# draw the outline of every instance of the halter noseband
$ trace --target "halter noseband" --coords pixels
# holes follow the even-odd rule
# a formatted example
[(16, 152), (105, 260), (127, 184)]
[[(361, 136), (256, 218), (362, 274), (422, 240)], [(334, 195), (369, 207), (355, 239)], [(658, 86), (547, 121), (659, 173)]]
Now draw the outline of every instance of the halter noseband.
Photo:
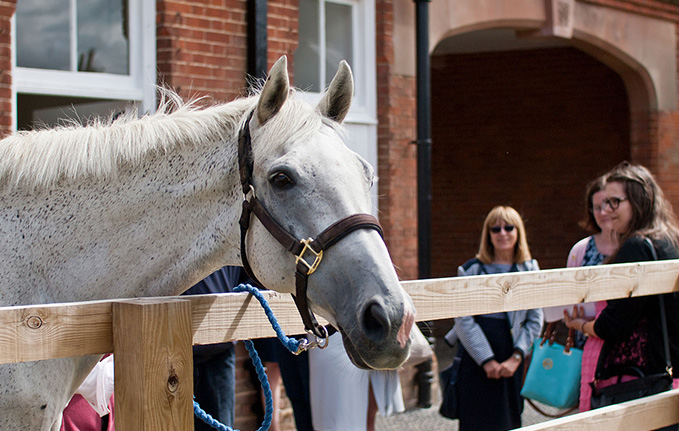
[(246, 245), (246, 237), (250, 222), (251, 214), (255, 215), (276, 240), (295, 256), (296, 267), (295, 276), (296, 292), (293, 297), (304, 324), (306, 330), (320, 339), (327, 339), (328, 331), (318, 323), (308, 304), (307, 291), (308, 278), (319, 266), (323, 257), (323, 252), (353, 231), (360, 229), (374, 229), (383, 237), (381, 226), (376, 218), (368, 214), (354, 214), (337, 221), (328, 227), (315, 238), (301, 239), (296, 238), (275, 221), (271, 215), (256, 196), (252, 180), (254, 161), (249, 127), (254, 111), (252, 111), (239, 133), (238, 146), (238, 159), (241, 183), (244, 197), (241, 217), (239, 222), (241, 233), (241, 253), (243, 266), (250, 277), (258, 284), (263, 287), (254, 274), (247, 258)]

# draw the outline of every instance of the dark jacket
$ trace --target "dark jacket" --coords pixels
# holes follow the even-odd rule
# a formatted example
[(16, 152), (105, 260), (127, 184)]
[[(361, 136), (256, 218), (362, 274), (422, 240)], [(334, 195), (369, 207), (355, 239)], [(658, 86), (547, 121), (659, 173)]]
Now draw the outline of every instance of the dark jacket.
[[(594, 330), (599, 337), (605, 341), (602, 350), (601, 368), (597, 371), (603, 371), (602, 378), (617, 374), (620, 370), (629, 366), (637, 366), (646, 374), (661, 373), (665, 368), (665, 359), (660, 312), (659, 295), (609, 300), (607, 305), (595, 322)], [(663, 294), (665, 306), (672, 364), (679, 365), (679, 296), (675, 293)], [(623, 243), (612, 263), (624, 263), (650, 261), (654, 260), (650, 246), (644, 238), (634, 237)], [(679, 258), (676, 248), (666, 241), (655, 241), (654, 244), (659, 261)]]
[[(241, 267), (231, 266), (225, 266), (209, 275), (204, 279), (186, 291), (183, 295), (193, 295), (232, 292), (234, 287), (247, 279), (245, 272)], [(231, 343), (218, 343), (220, 344), (200, 345), (193, 346), (194, 359), (194, 363), (201, 363), (206, 361), (217, 355), (224, 353), (234, 345)]]

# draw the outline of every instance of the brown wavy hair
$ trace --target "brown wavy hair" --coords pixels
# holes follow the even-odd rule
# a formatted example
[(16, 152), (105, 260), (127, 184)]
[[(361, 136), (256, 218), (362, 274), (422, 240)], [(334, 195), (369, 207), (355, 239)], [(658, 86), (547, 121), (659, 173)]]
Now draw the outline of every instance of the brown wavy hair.
[(603, 191), (605, 186), (604, 177), (602, 176), (591, 181), (587, 184), (585, 194), (585, 200), (586, 216), (577, 224), (588, 232), (597, 233), (601, 232), (600, 226), (598, 225), (594, 216), (594, 210), (592, 202), (593, 195), (599, 191)]
[(632, 208), (632, 217), (628, 231), (621, 235), (620, 241), (621, 245), (626, 239), (635, 236), (647, 237), (656, 240), (667, 240), (675, 247), (679, 246), (679, 229), (676, 216), (671, 205), (666, 199), (662, 191), (654, 177), (647, 168), (640, 165), (634, 165), (625, 161), (610, 170), (605, 176), (605, 183), (616, 182), (622, 183), (626, 194)]

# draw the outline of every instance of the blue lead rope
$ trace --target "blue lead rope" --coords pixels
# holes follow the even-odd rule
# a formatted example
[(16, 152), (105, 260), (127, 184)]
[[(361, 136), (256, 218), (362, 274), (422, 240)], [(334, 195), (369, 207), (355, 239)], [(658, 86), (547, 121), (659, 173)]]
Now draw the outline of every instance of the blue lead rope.
[(292, 353), (296, 354), (300, 353), (300, 342), (296, 339), (287, 337), (278, 323), (268, 302), (257, 288), (254, 287), (249, 284), (241, 284), (233, 289), (234, 292), (242, 292), (246, 291), (253, 295), (261, 304), (278, 338), (285, 347)]
[[(244, 340), (245, 346), (256, 370), (257, 375), (262, 387), (264, 393), (266, 406), (264, 420), (258, 431), (265, 431), (269, 430), (271, 424), (273, 413), (273, 406), (271, 390), (264, 368), (261, 361), (251, 340)], [(195, 415), (208, 425), (220, 431), (239, 431), (221, 423), (215, 419), (201, 408), (194, 399), (193, 404)]]
[[(241, 284), (233, 288), (234, 292), (241, 292), (246, 291), (253, 295), (260, 303), (264, 309), (267, 316), (281, 343), (291, 352), (297, 354), (304, 348), (305, 351), (307, 344), (300, 346), (301, 343), (296, 339), (287, 337), (278, 323), (267, 301), (258, 289), (248, 284)], [(271, 390), (264, 368), (252, 341), (248, 340), (244, 340), (245, 346), (253, 363), (264, 393), (265, 401), (265, 413), (264, 420), (261, 427), (256, 431), (265, 431), (269, 430), (271, 424), (273, 413), (273, 406)], [(239, 431), (221, 423), (213, 418), (200, 407), (194, 399), (193, 403), (195, 415), (211, 427), (221, 431)]]

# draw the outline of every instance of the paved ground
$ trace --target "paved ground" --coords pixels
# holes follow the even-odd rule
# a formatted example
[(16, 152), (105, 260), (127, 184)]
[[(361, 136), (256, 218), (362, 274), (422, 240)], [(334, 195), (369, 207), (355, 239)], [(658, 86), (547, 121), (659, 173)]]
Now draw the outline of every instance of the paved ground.
[[(384, 418), (378, 415), (376, 422), (376, 431), (402, 431), (406, 430), (411, 431), (458, 431), (458, 421), (446, 419), (438, 414), (438, 404), (428, 409), (416, 409), (392, 416), (388, 418)], [(550, 419), (536, 412), (530, 405), (526, 403), (522, 417), (523, 426), (531, 425), (537, 423), (545, 421)]]
[[(383, 418), (378, 413), (376, 421), (376, 431), (401, 431), (405, 430), (412, 431), (458, 431), (458, 421), (447, 419), (439, 415), (438, 410), (439, 405), (435, 405), (427, 409), (413, 409), (400, 414), (394, 415), (388, 418)], [(441, 370), (451, 363), (454, 351), (444, 343), (439, 336), (437, 339), (434, 347)], [(522, 418), (523, 427), (548, 420), (551, 418), (541, 415), (526, 402)], [(558, 410), (547, 406), (541, 406), (545, 412), (552, 414), (560, 412)], [(438, 386), (431, 389), (438, 391)]]

